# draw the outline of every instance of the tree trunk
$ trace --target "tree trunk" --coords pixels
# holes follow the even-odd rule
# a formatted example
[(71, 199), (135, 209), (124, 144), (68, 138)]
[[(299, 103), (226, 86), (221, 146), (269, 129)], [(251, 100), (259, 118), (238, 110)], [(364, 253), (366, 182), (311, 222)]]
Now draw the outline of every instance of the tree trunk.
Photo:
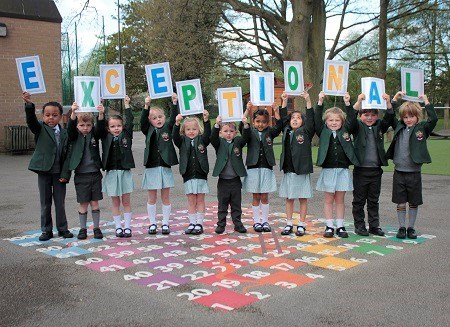
[(379, 33), (379, 41), (378, 39), (379, 47), (379, 60), (378, 73), (378, 77), (382, 79), (386, 79), (387, 57), (387, 14), (388, 10), (389, 0), (380, 0), (380, 10)]
[(325, 33), (326, 21), (325, 2), (322, 0), (317, 1), (299, 0), (292, 0), (293, 18), (288, 31), (288, 41), (284, 50), (283, 56), (285, 60), (299, 60), (303, 62), (304, 77), (304, 81), (313, 83), (313, 88), (309, 90), (310, 95), (313, 103), (317, 101), (317, 97), (321, 89), (321, 83), (322, 79), (325, 54)]

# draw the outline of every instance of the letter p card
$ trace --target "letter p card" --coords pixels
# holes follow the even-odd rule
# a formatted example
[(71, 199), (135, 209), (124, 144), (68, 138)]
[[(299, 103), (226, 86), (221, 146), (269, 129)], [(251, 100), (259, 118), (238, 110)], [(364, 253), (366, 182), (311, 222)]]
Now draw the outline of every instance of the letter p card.
[(23, 91), (26, 91), (32, 94), (46, 93), (46, 89), (42, 72), (40, 63), (39, 56), (32, 56), (28, 57), (16, 58), (16, 64), (21, 87)]
[(196, 79), (192, 80), (188, 80), (179, 82), (176, 82), (176, 86), (178, 97), (178, 101), (181, 115), (185, 116), (188, 115), (192, 115), (196, 114), (203, 113), (204, 107), (200, 83), (200, 79)]
[(74, 91), (75, 101), (78, 104), (79, 108), (78, 112), (97, 112), (97, 107), (100, 103), (101, 99), (100, 94), (100, 77), (84, 76), (74, 76)]
[(222, 122), (231, 122), (238, 121), (242, 120), (243, 112), (242, 91), (240, 87), (233, 87), (229, 88), (221, 88), (217, 89), (217, 97), (219, 110), (219, 114), (222, 118)]

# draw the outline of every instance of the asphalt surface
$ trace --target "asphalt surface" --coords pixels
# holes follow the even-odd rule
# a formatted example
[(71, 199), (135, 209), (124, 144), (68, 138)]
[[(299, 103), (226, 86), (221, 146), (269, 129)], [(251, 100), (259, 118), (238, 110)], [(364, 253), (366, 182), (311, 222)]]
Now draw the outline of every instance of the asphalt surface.
[[(150, 292), (145, 288), (124, 281), (122, 276), (96, 273), (67, 261), (51, 257), (24, 247), (17, 246), (3, 239), (22, 235), (28, 231), (39, 229), (39, 204), (36, 174), (26, 170), (31, 155), (11, 155), (1, 154), (0, 159), (2, 190), (0, 194), (0, 259), (0, 300), (0, 326), (242, 326), (407, 326), (450, 326), (450, 259), (449, 255), (450, 211), (450, 177), (423, 175), (424, 205), (420, 206), (416, 228), (418, 232), (435, 235), (434, 239), (389, 255), (381, 260), (375, 260), (325, 279), (279, 294), (269, 301), (260, 301), (237, 310), (225, 313), (192, 303), (175, 301), (172, 292)], [(136, 132), (133, 147), (137, 169), (133, 170), (137, 187), (132, 196), (133, 212), (145, 214), (147, 193), (139, 188), (143, 170), (142, 161), (144, 145), (143, 134)], [(385, 173), (383, 177), (380, 213), (382, 225), (397, 226), (395, 206), (391, 201), (392, 173)], [(78, 226), (77, 206), (73, 182), (67, 187), (66, 208), (70, 227)], [(181, 177), (175, 167), (176, 186), (171, 195), (173, 209), (185, 209), (187, 203), (183, 190)], [(316, 191), (309, 203), (309, 214), (321, 217), (323, 195)], [(284, 212), (284, 201), (273, 194), (270, 199), (271, 212)], [(101, 201), (102, 219), (111, 219), (110, 198)], [(215, 202), (216, 178), (208, 177), (211, 193), (206, 196), (206, 203)], [(346, 194), (346, 219), (351, 217), (351, 194)], [(251, 200), (249, 194), (243, 194), (243, 206), (249, 206)], [(214, 165), (214, 149), (209, 146), (210, 166)], [(320, 170), (316, 168), (313, 178), (314, 186)], [(278, 183), (281, 175), (276, 167)]]

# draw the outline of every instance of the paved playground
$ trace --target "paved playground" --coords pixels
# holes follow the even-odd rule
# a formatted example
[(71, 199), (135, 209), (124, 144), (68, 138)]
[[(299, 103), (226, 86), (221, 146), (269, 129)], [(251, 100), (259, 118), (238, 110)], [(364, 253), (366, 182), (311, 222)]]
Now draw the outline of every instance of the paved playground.
[[(135, 133), (133, 149), (137, 168), (133, 170), (137, 187), (132, 195), (133, 219), (133, 239), (118, 239), (114, 237), (109, 197), (101, 202), (104, 240), (94, 240), (91, 233), (86, 241), (55, 238), (48, 242), (39, 242), (39, 207), (36, 175), (26, 169), (31, 155), (14, 156), (0, 155), (2, 189), (1, 196), (0, 254), (2, 262), (0, 268), (2, 326), (184, 326), (188, 325), (207, 326), (381, 326), (401, 325), (422, 326), (450, 326), (450, 262), (449, 257), (450, 177), (423, 175), (424, 205), (419, 208), (419, 216), (416, 226), (419, 238), (413, 241), (396, 239), (397, 222), (394, 204), (390, 202), (392, 173), (385, 173), (383, 179), (380, 212), (382, 226), (388, 233), (387, 237), (360, 237), (351, 233), (348, 239), (323, 239), (321, 218), (323, 195), (317, 191), (309, 202), (308, 235), (303, 237), (281, 236), (280, 231), (284, 224), (284, 201), (274, 194), (270, 198), (273, 233), (257, 234), (250, 228), (248, 234), (237, 234), (229, 224), (226, 234), (216, 235), (214, 229), (216, 206), (216, 178), (209, 178), (210, 193), (206, 198), (208, 205), (204, 235), (187, 236), (182, 232), (187, 224), (186, 201), (177, 166), (174, 171), (177, 185), (172, 193), (172, 235), (147, 235), (146, 192), (139, 189), (143, 170), (142, 162), (144, 139), (141, 133)], [(70, 183), (67, 190), (66, 207), (70, 227), (78, 232), (78, 217), (74, 186)], [(346, 225), (348, 231), (353, 231), (351, 216), (351, 194), (346, 195)], [(249, 228), (252, 224), (250, 210), (244, 208), (244, 224)], [(243, 194), (243, 207), (250, 208), (250, 195)], [(210, 166), (214, 161), (214, 149), (209, 146)], [(320, 169), (316, 169), (312, 179), (315, 185)], [(281, 176), (276, 166), (278, 182)]]

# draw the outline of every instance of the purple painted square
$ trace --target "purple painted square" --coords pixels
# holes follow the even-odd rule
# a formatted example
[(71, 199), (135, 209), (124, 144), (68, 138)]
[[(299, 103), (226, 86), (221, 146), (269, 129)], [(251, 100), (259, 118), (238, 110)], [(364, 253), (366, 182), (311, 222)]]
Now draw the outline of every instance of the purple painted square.
[[(169, 273), (162, 273), (153, 276), (140, 279), (135, 281), (138, 285), (147, 286), (153, 288), (157, 290), (162, 290), (167, 289), (188, 283), (190, 282), (190, 279), (177, 276), (173, 275)], [(151, 284), (155, 284), (156, 285), (148, 286)]]

